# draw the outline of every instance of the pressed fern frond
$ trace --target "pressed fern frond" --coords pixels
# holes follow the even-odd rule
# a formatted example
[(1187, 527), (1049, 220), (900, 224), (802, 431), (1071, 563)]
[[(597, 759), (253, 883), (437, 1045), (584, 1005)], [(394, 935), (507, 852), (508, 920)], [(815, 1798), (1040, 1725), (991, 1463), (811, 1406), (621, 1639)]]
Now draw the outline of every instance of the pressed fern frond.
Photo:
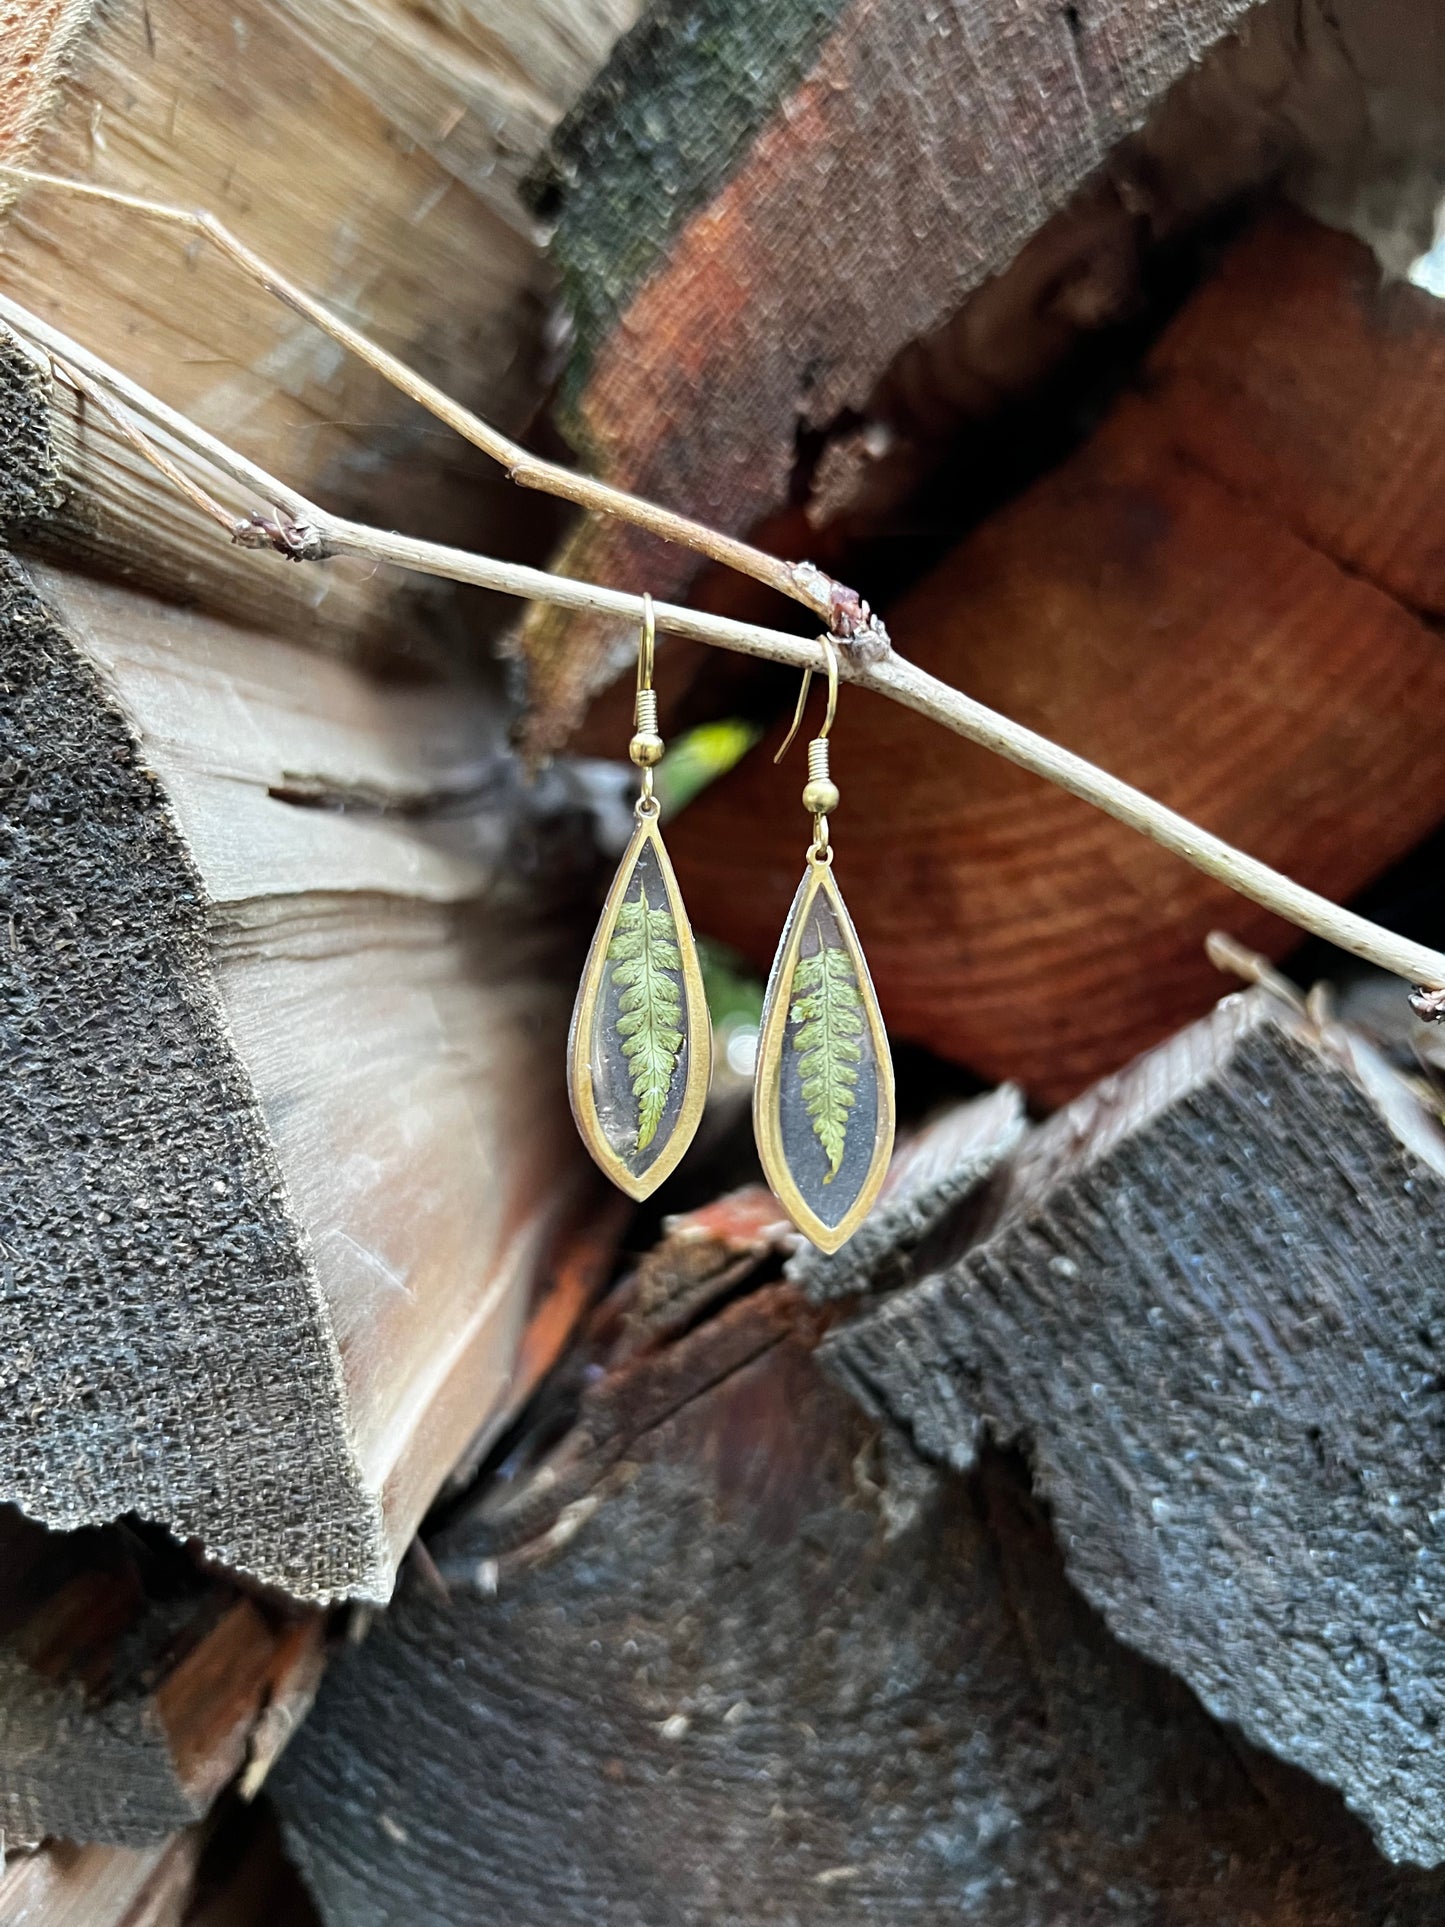
[(815, 1135), (830, 1163), (824, 1182), (830, 1182), (840, 1167), (845, 1149), (849, 1114), (855, 1103), (863, 1017), (851, 960), (845, 948), (826, 944), (819, 926), (817, 951), (799, 961), (794, 976), (790, 1018), (797, 1027), (792, 1042), (799, 1055), (802, 1098)]
[(683, 1041), (680, 986), (675, 975), (681, 968), (674, 924), (667, 906), (652, 908), (647, 899), (645, 881), (639, 880), (639, 894), (622, 904), (608, 952), (613, 982), (620, 994), (616, 1027), (632, 1077), (632, 1091), (638, 1102), (638, 1152), (651, 1144), (663, 1115)]

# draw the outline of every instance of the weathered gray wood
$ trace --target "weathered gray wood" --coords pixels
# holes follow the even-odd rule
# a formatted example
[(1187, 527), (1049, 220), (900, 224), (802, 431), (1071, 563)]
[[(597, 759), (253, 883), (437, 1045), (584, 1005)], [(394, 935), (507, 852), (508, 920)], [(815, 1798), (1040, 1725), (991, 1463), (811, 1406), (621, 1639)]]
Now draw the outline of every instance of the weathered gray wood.
[(335, 67), (402, 132), (514, 226), (531, 229), (516, 190), (557, 120), (602, 61), (615, 38), (637, 16), (638, 0), (567, 0), (560, 6), (537, 5), (534, 0), (488, 0), (485, 5), (449, 4), (449, 0), (426, 0), (414, 7), (390, 0), (278, 0), (278, 10), (294, 25), (310, 57)]
[(1024, 1448), (1065, 1550), (1069, 1574), (1121, 1638), (1177, 1673), (1218, 1717), (1339, 1789), (1392, 1857), (1433, 1865), (1445, 1858), (1445, 1772), (1437, 1731), (1445, 1708), (1440, 1347), (1445, 1343), (1445, 1133), (1357, 1034), (1313, 1025), (1261, 992), (1249, 992), (1058, 1114), (1020, 1155), (997, 1229), (951, 1269), (901, 1294), (828, 1343), (829, 1362), (867, 1402), (903, 1423), (922, 1452), (963, 1470), (989, 1440)]
[[(556, 137), (551, 184), (571, 338), (569, 432), (607, 479), (738, 533), (794, 501), (806, 478), (799, 437), (821, 440), (868, 409), (877, 384), (908, 345), (937, 331), (977, 288), (999, 273), (1217, 39), (1249, 16), (1249, 0), (1089, 0), (1075, 7), (1044, 0), (947, 0), (931, 8), (896, 0), (680, 0), (650, 12), (619, 46)], [(530, 614), (523, 639), (533, 680), (535, 742), (554, 747), (625, 659), (615, 624), (560, 622), (541, 608)], [(579, 526), (564, 556), (578, 575), (673, 591), (691, 579), (695, 559), (612, 521)]]
[[(567, 1117), (561, 1072), (571, 959), (559, 958), (533, 860), (552, 805), (536, 816), (503, 749), (504, 716), (467, 684), (384, 690), (345, 664), (50, 569), (29, 579), (7, 561), (0, 624), (6, 680), (4, 798), (12, 861), (1, 925), (6, 1270), (0, 1283), (0, 1497), (64, 1529), (133, 1512), (202, 1542), (211, 1554), (312, 1600), (354, 1591), (382, 1597), (416, 1521), (467, 1442), (503, 1421), (538, 1266), (589, 1179)], [(589, 848), (564, 786), (557, 794), (573, 857)]]
[[(33, 166), (185, 207), (209, 207), (282, 268), (403, 354), (416, 353), (436, 380), (516, 424), (536, 402), (539, 375), (532, 352), (539, 253), (522, 209), (483, 201), (402, 130), (382, 51), (371, 67), (372, 95), (317, 56), (314, 37), (268, 0), (217, 6), (174, 0), (119, 0), (89, 9), (85, 31), (71, 33), (62, 81), (24, 128), (23, 157)], [(454, 535), (497, 487), (490, 464), (458, 454), (443, 482), (434, 439), (400, 397), (214, 254), (150, 220), (7, 181), (0, 187), (6, 291), (202, 422), (309, 491), (394, 517), (425, 506), (439, 540), (449, 517)], [(376, 4), (380, 43), (414, 11)], [(375, 582), (378, 601), (394, 600), (392, 581)], [(0, 46), (0, 88), (12, 54)]]
[(861, 1293), (893, 1291), (939, 1268), (946, 1258), (969, 1244), (987, 1182), (1017, 1148), (1025, 1128), (1022, 1092), (1014, 1085), (1005, 1085), (983, 1097), (947, 1108), (899, 1147), (875, 1209), (842, 1249), (828, 1257), (801, 1239), (784, 1269), (814, 1302)]
[[(1016, 1469), (995, 1460), (970, 1479), (930, 1469), (867, 1421), (810, 1357), (819, 1317), (781, 1288), (744, 1298), (664, 1351), (609, 1373), (553, 1456), (431, 1541), (449, 1596), (416, 1576), (364, 1643), (343, 1655), (273, 1782), (288, 1840), (331, 1927), (463, 1927), (498, 1918), (526, 1927), (744, 1927), (977, 1920), (991, 1927), (1379, 1927), (1424, 1927), (1445, 1904), (1441, 1878), (1387, 1867), (1335, 1796), (1214, 1727), (1189, 1693), (1115, 1643), (1064, 1579), (1058, 1555)], [(616, 1424), (584, 1490), (551, 1482), (557, 1465), (582, 1465), (605, 1417), (597, 1396), (631, 1435), (619, 1457)]]

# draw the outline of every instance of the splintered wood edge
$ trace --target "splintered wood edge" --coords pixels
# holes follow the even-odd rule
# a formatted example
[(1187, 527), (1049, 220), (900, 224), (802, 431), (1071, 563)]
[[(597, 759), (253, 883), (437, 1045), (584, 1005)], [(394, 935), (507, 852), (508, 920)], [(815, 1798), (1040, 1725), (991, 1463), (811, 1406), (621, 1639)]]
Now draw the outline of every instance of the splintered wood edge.
[[(239, 548), (189, 504), (106, 415), (53, 373), (45, 353), (0, 324), (0, 525), (8, 525), (14, 548), (58, 564), (79, 567), (231, 621), (242, 610), (249, 625), (349, 654), (381, 641), (375, 595), (364, 590), (371, 566), (338, 558), (322, 567), (299, 567), (274, 554)], [(175, 445), (164, 429), (148, 422), (144, 431), (168, 456), (180, 458), (201, 486), (224, 505), (236, 504), (243, 492), (203, 457)], [(268, 504), (247, 501), (243, 507), (267, 509)]]
[[(0, 159), (20, 161), (49, 115), (56, 89), (76, 42), (97, 11), (97, 0), (32, 0), (31, 4), (6, 10), (5, 38), (0, 66)], [(0, 180), (0, 215), (14, 195), (13, 184)]]
[[(39, 1034), (20, 1044), (47, 1059), (49, 1076), (25, 1079), (26, 1104), (12, 1105), (10, 1146), (17, 1168), (15, 1208), (29, 1229), (11, 1256), (31, 1280), (28, 1319), (55, 1325), (96, 1316), (89, 1294), (109, 1294), (103, 1270), (89, 1278), (75, 1260), (98, 1238), (120, 1244), (115, 1258), (170, 1284), (170, 1297), (150, 1304), (158, 1345), (182, 1346), (171, 1371), (156, 1376), (143, 1341), (133, 1359), (132, 1417), (146, 1412), (167, 1450), (120, 1460), (59, 1390), (9, 1402), (3, 1494), (34, 1518), (61, 1530), (133, 1512), (202, 1543), (213, 1557), (315, 1600), (389, 1585), (376, 1502), (362, 1490), (344, 1415), (340, 1359), (249, 1075), (239, 1061), (206, 970), (205, 893), (177, 824), (149, 776), (127, 720), (14, 561), (0, 564), (9, 719), (32, 832), (50, 820), (53, 842), (33, 835), (22, 845), (12, 878), (13, 941), (23, 967), (64, 1003), (79, 1051), (63, 1057)], [(68, 1105), (93, 1120), (84, 1172), (57, 1189), (50, 1107)], [(231, 1442), (218, 1498), (215, 1472), (195, 1460), (202, 1414), (215, 1442)], [(187, 1277), (199, 1330), (176, 1336), (175, 1308)], [(279, 1382), (292, 1388), (285, 1425), (259, 1388)], [(269, 1428), (238, 1453), (251, 1409), (271, 1412)], [(16, 1329), (4, 1339), (12, 1357), (29, 1356), (34, 1339)], [(36, 1360), (41, 1380), (64, 1365), (65, 1346)], [(50, 941), (57, 919), (77, 933), (73, 943)], [(146, 1025), (131, 1021), (133, 998), (144, 1000)], [(213, 1372), (214, 1345), (225, 1351), (227, 1370)], [(90, 1474), (77, 1488), (77, 1455)]]

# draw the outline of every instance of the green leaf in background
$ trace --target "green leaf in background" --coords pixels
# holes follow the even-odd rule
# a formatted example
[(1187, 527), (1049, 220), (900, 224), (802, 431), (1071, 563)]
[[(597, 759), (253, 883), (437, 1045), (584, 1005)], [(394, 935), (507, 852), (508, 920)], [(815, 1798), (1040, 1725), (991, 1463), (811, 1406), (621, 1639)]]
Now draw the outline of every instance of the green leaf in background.
[(645, 881), (639, 881), (639, 895), (622, 904), (608, 952), (614, 984), (620, 993), (617, 1029), (632, 1076), (632, 1091), (638, 1102), (638, 1152), (646, 1148), (653, 1140), (662, 1117), (682, 1044), (680, 987), (676, 974), (681, 967), (673, 920), (666, 906), (654, 908), (648, 904)]
[(714, 1032), (742, 1024), (757, 1029), (761, 1021), (764, 992), (763, 984), (740, 953), (713, 939), (698, 937), (697, 946), (706, 999)]
[(830, 1182), (840, 1168), (845, 1148), (849, 1113), (855, 1104), (863, 1017), (851, 959), (843, 946), (828, 947), (819, 928), (817, 951), (799, 960), (793, 979), (790, 1019), (797, 1027), (792, 1043), (799, 1054), (802, 1097), (815, 1134), (830, 1163), (824, 1182)]
[(655, 772), (655, 786), (664, 817), (672, 816), (736, 764), (762, 736), (762, 726), (732, 718), (701, 725), (678, 736)]

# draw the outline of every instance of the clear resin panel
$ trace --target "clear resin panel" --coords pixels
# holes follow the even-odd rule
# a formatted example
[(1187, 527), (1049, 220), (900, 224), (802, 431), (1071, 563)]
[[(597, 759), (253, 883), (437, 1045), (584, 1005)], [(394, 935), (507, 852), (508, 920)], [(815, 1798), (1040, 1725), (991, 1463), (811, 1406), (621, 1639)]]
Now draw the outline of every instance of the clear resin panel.
[(801, 1229), (824, 1249), (837, 1249), (866, 1214), (885, 1175), (893, 1141), (892, 1066), (873, 988), (848, 914), (827, 867), (811, 865), (793, 905), (770, 980), (761, 1034), (755, 1112), (759, 1145), (769, 1183)]
[(705, 1095), (710, 1067), (710, 1033), (692, 935), (655, 821), (643, 820), (620, 866), (590, 953), (573, 1021), (569, 1083), (578, 1126), (602, 1168), (625, 1190), (643, 1197), (674, 1167), (694, 1133)]

